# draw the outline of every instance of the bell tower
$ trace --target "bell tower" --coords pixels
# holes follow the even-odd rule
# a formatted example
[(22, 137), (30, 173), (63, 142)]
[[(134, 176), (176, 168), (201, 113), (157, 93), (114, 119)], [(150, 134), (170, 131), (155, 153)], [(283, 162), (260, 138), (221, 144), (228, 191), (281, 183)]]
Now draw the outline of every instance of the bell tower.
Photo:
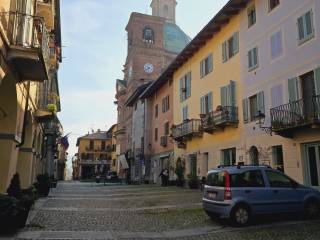
[(150, 5), (152, 9), (152, 15), (154, 16), (161, 17), (165, 18), (167, 22), (173, 23), (175, 24), (176, 7), (177, 3), (176, 0), (152, 0), (151, 5)]

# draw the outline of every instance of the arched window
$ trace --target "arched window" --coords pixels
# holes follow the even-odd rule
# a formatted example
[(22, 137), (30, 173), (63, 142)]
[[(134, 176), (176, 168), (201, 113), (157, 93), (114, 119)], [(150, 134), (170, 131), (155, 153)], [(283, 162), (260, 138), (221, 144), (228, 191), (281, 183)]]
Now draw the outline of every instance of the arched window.
[(152, 29), (149, 27), (145, 27), (143, 31), (143, 40), (146, 42), (150, 43), (154, 43), (154, 33), (153, 29)]
[(256, 146), (252, 146), (249, 151), (250, 160), (250, 164), (255, 165), (259, 165), (259, 154), (258, 150)]

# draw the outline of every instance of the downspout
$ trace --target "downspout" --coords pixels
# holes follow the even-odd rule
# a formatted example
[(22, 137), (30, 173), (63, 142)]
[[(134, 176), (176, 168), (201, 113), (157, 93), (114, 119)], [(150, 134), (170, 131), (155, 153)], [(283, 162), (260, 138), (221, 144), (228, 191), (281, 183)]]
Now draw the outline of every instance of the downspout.
[(24, 112), (23, 125), (22, 134), (22, 138), (20, 143), (15, 146), (18, 148), (24, 145), (25, 139), (25, 135), (27, 123), (27, 117), (29, 104), (30, 88), (30, 81), (28, 81), (27, 85), (27, 89), (26, 102)]

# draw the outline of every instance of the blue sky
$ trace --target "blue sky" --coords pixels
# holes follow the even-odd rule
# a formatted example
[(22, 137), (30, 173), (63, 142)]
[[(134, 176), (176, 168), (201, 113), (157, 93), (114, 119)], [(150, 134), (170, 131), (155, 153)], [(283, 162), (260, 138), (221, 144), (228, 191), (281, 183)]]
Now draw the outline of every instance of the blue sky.
[[(125, 62), (127, 45), (125, 27), (129, 19), (131, 12), (137, 12), (151, 14), (150, 4), (152, 0), (61, 0), (61, 15), (63, 50), (64, 58), (60, 68), (59, 75), (60, 92), (62, 104), (62, 111), (59, 115), (64, 128), (65, 133), (72, 132), (70, 139), (69, 158), (76, 153), (76, 138), (85, 134), (93, 128), (105, 130), (117, 121), (116, 107), (113, 103), (115, 94), (115, 80), (123, 78), (122, 68)], [(219, 10), (228, 0), (177, 0), (177, 23), (192, 39)]]

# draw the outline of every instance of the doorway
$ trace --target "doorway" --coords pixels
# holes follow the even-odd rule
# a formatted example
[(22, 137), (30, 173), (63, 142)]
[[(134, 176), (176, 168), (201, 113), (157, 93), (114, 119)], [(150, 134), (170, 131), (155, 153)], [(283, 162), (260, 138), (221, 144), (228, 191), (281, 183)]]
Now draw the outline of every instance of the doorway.
[(306, 144), (304, 146), (305, 154), (304, 159), (305, 165), (304, 169), (305, 173), (305, 180), (306, 184), (310, 186), (319, 187), (320, 185), (320, 142), (316, 142), (318, 143), (314, 143)]

